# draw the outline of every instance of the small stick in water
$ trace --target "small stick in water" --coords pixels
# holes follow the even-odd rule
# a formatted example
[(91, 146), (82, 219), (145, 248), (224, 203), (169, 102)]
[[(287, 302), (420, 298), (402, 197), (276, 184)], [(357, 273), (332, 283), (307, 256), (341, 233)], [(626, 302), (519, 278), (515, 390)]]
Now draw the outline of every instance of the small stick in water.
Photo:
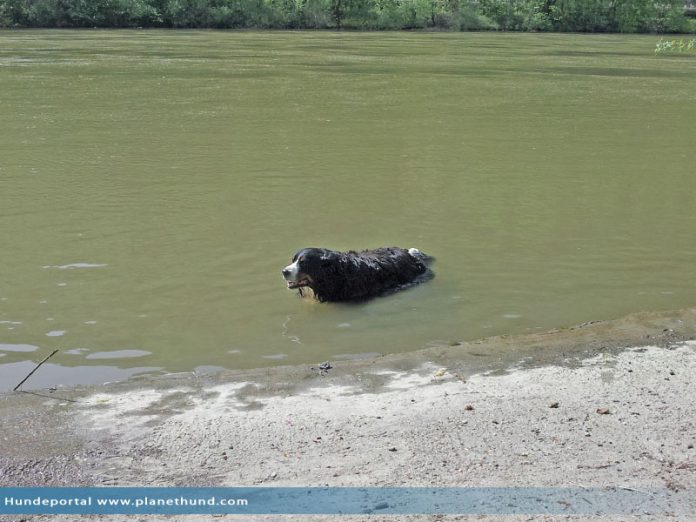
[(14, 387), (13, 391), (17, 391), (19, 387), (31, 377), (38, 369), (38, 368), (54, 355), (60, 350), (56, 349), (51, 354), (46, 357), (39, 363), (37, 365), (21, 382)]

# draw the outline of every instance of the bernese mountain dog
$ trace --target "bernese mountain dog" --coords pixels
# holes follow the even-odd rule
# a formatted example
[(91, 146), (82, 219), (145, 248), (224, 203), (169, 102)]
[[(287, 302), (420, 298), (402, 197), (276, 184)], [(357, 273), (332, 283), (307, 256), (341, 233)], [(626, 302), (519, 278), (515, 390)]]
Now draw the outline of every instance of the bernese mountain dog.
[(312, 290), (314, 298), (321, 302), (334, 301), (363, 300), (419, 283), (433, 276), (427, 265), (433, 259), (414, 248), (383, 247), (372, 250), (341, 252), (320, 248), (305, 248), (300, 250), (293, 256), (291, 264), (282, 269), (282, 274), (287, 283), (287, 287), (292, 290), (298, 289), (303, 296), (303, 289), (308, 288)]

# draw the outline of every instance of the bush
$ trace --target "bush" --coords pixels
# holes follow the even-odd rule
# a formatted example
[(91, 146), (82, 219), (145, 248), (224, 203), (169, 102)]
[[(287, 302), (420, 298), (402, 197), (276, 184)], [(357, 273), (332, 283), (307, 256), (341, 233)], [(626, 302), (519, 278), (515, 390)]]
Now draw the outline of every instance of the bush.
[(680, 0), (670, 0), (658, 4), (659, 13), (658, 14), (658, 23), (651, 29), (655, 32), (682, 33), (696, 32), (696, 20), (690, 20), (685, 16), (683, 4)]
[(684, 0), (0, 0), (0, 27), (147, 27), (160, 26), (190, 28), (306, 28), (407, 29), (482, 30), (604, 32), (696, 32), (696, 21), (687, 19), (684, 14)]
[(300, 17), (300, 26), (305, 28), (318, 29), (330, 27), (331, 19), (328, 3), (324, 0), (306, 0), (303, 6)]
[[(43, 0), (46, 2), (70, 4), (65, 6), (67, 25), (82, 27), (133, 27), (158, 25), (161, 21), (159, 14), (155, 8), (145, 0), (74, 0), (70, 2), (64, 2), (60, 0)], [(47, 25), (38, 20), (38, 25)], [(63, 12), (56, 10), (57, 15)]]
[(462, 5), (459, 10), (459, 29), (463, 31), (494, 30), (500, 29), (495, 22), (480, 12), (470, 4), (467, 3)]
[(553, 25), (549, 16), (552, 0), (480, 0), (480, 7), (482, 14), (494, 23), (500, 30), (517, 31), (548, 31), (553, 29)]
[(550, 8), (550, 16), (554, 29), (563, 32), (606, 32), (610, 30), (610, 26), (608, 8), (608, 4), (603, 0), (558, 0)]

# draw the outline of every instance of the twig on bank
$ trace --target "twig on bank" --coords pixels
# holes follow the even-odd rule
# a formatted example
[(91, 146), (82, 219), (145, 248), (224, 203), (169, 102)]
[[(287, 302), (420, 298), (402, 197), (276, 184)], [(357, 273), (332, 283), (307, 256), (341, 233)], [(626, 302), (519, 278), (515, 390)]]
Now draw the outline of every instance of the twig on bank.
[(25, 382), (38, 370), (38, 368), (54, 355), (60, 350), (56, 349), (39, 363), (37, 365), (22, 381), (13, 388), (13, 391), (17, 391), (20, 387)]

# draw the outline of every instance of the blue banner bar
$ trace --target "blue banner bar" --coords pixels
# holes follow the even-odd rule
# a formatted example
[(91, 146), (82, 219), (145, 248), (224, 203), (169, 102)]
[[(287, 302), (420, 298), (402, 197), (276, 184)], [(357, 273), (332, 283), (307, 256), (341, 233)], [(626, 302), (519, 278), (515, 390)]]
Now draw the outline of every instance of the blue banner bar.
[(696, 514), (696, 496), (693, 491), (654, 490), (650, 491), (616, 488), (477, 488), (339, 487), (257, 487), (207, 488), (97, 487), (72, 488), (0, 488), (0, 514), (262, 514), (371, 514), (394, 515), (410, 514), (509, 515), (515, 514), (586, 515), (663, 515)]

